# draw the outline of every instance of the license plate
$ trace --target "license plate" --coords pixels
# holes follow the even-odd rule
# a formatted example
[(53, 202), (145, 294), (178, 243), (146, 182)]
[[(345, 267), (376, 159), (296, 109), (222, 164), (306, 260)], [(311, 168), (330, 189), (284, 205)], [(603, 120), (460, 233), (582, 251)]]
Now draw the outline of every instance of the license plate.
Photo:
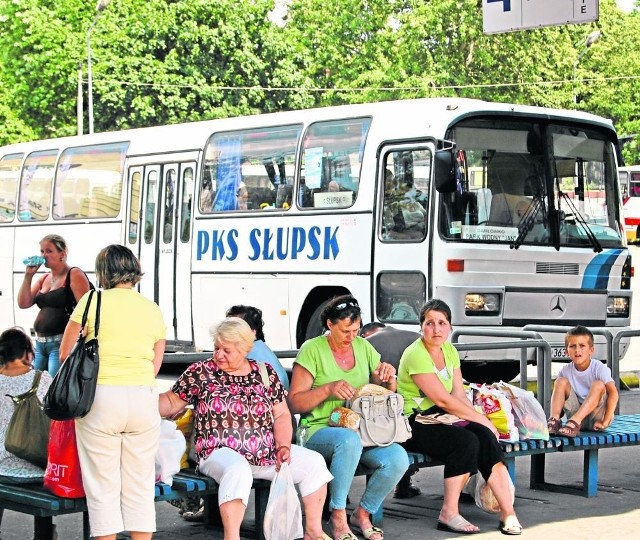
[(565, 360), (569, 359), (565, 347), (551, 347), (551, 359), (554, 360)]

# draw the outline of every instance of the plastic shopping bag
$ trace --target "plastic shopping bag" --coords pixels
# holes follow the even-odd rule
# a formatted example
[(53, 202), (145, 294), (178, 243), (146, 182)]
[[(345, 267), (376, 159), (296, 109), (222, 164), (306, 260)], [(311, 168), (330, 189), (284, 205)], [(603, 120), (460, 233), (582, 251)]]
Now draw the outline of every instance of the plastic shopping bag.
[(503, 393), (496, 389), (483, 384), (483, 385), (470, 384), (470, 386), (473, 390), (473, 404), (480, 413), (485, 415), (491, 421), (498, 431), (500, 441), (507, 442), (517, 442), (519, 439), (519, 432), (516, 426), (510, 401)]
[(183, 433), (186, 443), (186, 449), (182, 456), (180, 464), (181, 469), (185, 469), (190, 467), (189, 456), (192, 444), (192, 435), (194, 419), (193, 409), (188, 408), (171, 418), (175, 421), (177, 428)]
[(184, 435), (177, 427), (175, 422), (162, 418), (160, 428), (160, 437), (158, 449), (155, 458), (156, 480), (172, 486), (173, 475), (179, 472), (181, 468), (181, 460), (186, 449), (186, 441)]
[(82, 480), (80, 464), (77, 450), (74, 419), (61, 421), (51, 419), (48, 450), (48, 460), (43, 483), (44, 487), (59, 497), (72, 498), (80, 498), (85, 496)]
[(272, 482), (264, 518), (264, 535), (266, 540), (292, 540), (303, 537), (302, 516), (300, 502), (293, 481), (289, 467), (287, 463), (283, 463), (279, 471)]
[(511, 402), (516, 426), (517, 426), (521, 440), (534, 439), (549, 440), (549, 434), (546, 417), (543, 407), (537, 400), (532, 392), (501, 381), (492, 385), (503, 392)]
[[(475, 504), (481, 509), (489, 513), (500, 513), (500, 507), (496, 498), (493, 492), (480, 473), (476, 473), (471, 479), (475, 479), (474, 494)], [(510, 476), (509, 477), (509, 481), (512, 498), (512, 505), (515, 500), (515, 488)]]

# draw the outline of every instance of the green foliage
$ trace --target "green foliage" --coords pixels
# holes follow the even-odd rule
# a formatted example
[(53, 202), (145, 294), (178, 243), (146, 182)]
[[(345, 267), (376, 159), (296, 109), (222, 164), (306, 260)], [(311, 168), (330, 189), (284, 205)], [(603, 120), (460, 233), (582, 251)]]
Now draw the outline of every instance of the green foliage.
[[(433, 96), (457, 96), (562, 108), (577, 108), (613, 119), (620, 134), (637, 134), (640, 122), (640, 54), (636, 45), (640, 19), (639, 11), (623, 14), (612, 0), (600, 0), (600, 20), (594, 24), (569, 25), (488, 35), (482, 30), (482, 1), (473, 0), (291, 0), (283, 24), (276, 24), (268, 18), (276, 0), (113, 0), (96, 19), (95, 3), (84, 0), (0, 0), (0, 121), (3, 141), (75, 134), (79, 64), (83, 73), (84, 121), (87, 125), (87, 33), (92, 24), (91, 39), (95, 131), (111, 130), (333, 104)], [(623, 150), (627, 163), (640, 163), (640, 144), (634, 140)], [(584, 38), (596, 28), (603, 32), (600, 40), (586, 47)]]

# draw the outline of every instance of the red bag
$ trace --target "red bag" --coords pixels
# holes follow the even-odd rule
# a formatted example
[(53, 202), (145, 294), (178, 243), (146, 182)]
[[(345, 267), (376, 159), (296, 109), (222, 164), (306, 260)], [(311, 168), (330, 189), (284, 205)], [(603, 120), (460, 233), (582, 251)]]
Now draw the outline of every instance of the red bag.
[(80, 464), (77, 450), (74, 419), (61, 421), (51, 420), (48, 448), (48, 461), (44, 476), (44, 487), (58, 496), (68, 498), (81, 498), (85, 496), (81, 474)]

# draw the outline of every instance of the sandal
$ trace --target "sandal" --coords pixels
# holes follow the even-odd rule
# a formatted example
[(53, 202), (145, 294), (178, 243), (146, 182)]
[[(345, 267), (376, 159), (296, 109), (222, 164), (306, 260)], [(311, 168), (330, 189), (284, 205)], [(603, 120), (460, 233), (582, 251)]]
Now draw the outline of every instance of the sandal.
[(515, 515), (509, 515), (504, 521), (500, 521), (499, 528), (500, 532), (505, 535), (520, 535), (522, 532), (522, 527)]
[(580, 431), (580, 425), (576, 421), (569, 419), (565, 424), (565, 425), (558, 430), (558, 434), (562, 436), (573, 438), (579, 435)]
[(558, 418), (554, 417), (550, 417), (548, 420), (547, 425), (549, 435), (557, 435), (559, 430), (562, 426), (561, 422)]
[(445, 523), (439, 519), (437, 525), (437, 529), (449, 532), (460, 534), (476, 534), (480, 532), (480, 529), (472, 530), (465, 529), (472, 524), (464, 518), (459, 514)]
[(384, 534), (383, 530), (377, 527), (373, 526), (366, 529), (362, 529), (358, 526), (350, 523), (350, 526), (353, 531), (362, 535), (366, 540), (370, 540), (373, 535), (379, 535), (379, 540), (384, 540)]

